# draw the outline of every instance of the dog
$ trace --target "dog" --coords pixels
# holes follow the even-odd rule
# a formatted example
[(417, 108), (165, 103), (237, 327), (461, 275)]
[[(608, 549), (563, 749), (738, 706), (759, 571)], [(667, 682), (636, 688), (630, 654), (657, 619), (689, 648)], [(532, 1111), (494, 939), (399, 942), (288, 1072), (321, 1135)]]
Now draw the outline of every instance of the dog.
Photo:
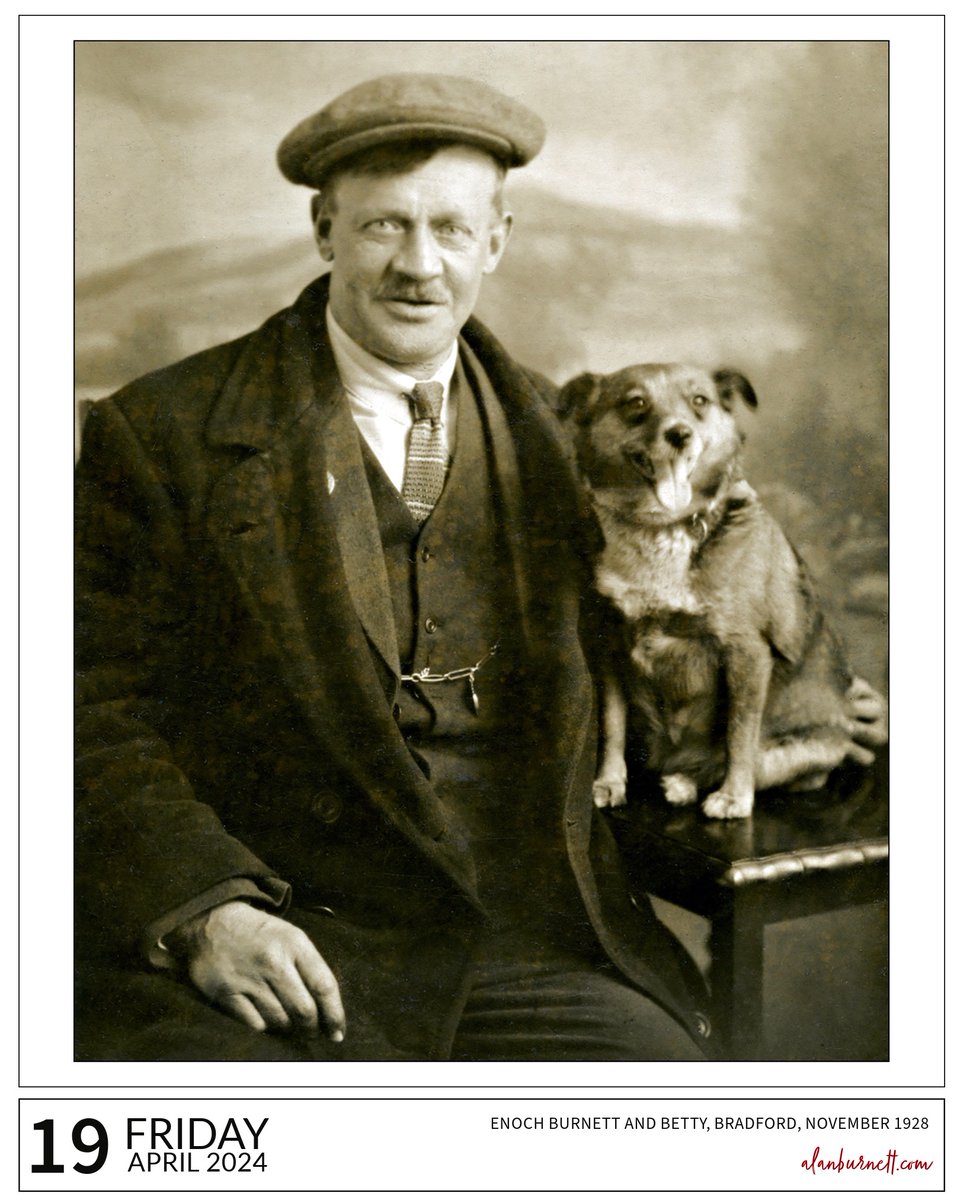
[(601, 634), (603, 751), (592, 793), (597, 807), (619, 806), (626, 800), (628, 729), (634, 724), (641, 738), (647, 766), (659, 775), (664, 796), (672, 804), (693, 804), (704, 791), (703, 812), (712, 819), (749, 817), (757, 790), (778, 786), (800, 790), (822, 788), (831, 770), (848, 758), (867, 766), (886, 737), (883, 699), (849, 670), (841, 646), (826, 623), (804, 564), (743, 476), (740, 461), (743, 438), (734, 415), (737, 404), (757, 408), (755, 391), (744, 374), (728, 368), (712, 373), (684, 364), (641, 364), (604, 376), (582, 374), (560, 390), (558, 413), (572, 439), (578, 465), (604, 539), (594, 565), (595, 588), (612, 613)]

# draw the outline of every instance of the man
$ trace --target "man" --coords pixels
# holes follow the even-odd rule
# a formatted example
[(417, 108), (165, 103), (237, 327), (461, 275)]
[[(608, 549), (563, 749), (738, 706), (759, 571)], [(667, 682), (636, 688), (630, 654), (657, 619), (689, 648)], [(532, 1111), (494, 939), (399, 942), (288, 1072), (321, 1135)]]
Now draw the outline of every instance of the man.
[(471, 80), (410, 74), (363, 83), (299, 125), (280, 145), (279, 166), (291, 181), (312, 187), (316, 242), (331, 271), (256, 332), (144, 378), (92, 410), (79, 472), (81, 700), (78, 725), (78, 1056), (138, 1059), (695, 1059), (711, 1052), (704, 991), (695, 969), (642, 896), (630, 895), (608, 830), (590, 804), (596, 745), (594, 691), (579, 637), (588, 572), (580, 498), (550, 412), (551, 385), (515, 364), (471, 314), (483, 276), (496, 269), (512, 228), (500, 194), (505, 171), (529, 161), (544, 139), (540, 121), (520, 105)]

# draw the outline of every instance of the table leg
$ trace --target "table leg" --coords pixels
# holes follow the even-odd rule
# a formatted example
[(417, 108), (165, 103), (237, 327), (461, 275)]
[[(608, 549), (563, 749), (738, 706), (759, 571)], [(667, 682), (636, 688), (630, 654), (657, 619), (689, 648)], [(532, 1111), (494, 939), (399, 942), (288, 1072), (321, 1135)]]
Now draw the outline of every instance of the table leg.
[(749, 887), (731, 890), (727, 903), (713, 918), (710, 938), (711, 964), (711, 985), (715, 1020), (731, 1060), (745, 1061), (761, 1059), (763, 1044), (763, 940), (764, 928), (762, 898)]

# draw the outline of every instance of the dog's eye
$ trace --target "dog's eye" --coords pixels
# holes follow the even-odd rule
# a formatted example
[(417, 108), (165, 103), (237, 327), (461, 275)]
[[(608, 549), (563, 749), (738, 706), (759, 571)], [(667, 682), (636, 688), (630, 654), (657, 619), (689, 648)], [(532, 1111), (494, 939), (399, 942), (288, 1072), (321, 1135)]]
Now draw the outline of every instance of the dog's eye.
[(704, 409), (709, 403), (709, 398), (702, 394), (696, 394), (691, 398), (691, 403), (694, 409)]
[(650, 409), (649, 399), (643, 394), (634, 393), (626, 397), (620, 409), (620, 416), (627, 425), (638, 424), (644, 420)]

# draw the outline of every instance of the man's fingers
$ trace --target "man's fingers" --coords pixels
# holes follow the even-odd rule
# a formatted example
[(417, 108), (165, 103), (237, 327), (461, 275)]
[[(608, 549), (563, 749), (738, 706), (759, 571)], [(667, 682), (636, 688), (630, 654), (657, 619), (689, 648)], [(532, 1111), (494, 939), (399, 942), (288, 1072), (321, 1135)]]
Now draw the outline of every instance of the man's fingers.
[(871, 721), (876, 720), (884, 715), (886, 706), (879, 694), (874, 693), (868, 696), (859, 697), (852, 700), (849, 705), (848, 711), (850, 715), (861, 721)]
[(205, 914), (200, 934), (189, 943), (189, 976), (206, 997), (253, 1029), (315, 1029), (322, 1023), (332, 1041), (342, 1041), (345, 1033), (345, 1018), (337, 981), (306, 933), (288, 922), (238, 901), (229, 901)]
[(855, 677), (852, 682), (846, 693), (848, 699), (855, 701), (867, 697), (875, 697), (877, 694), (868, 682), (860, 677)]
[(888, 740), (888, 730), (884, 719), (880, 719), (871, 723), (862, 721), (856, 722), (853, 731), (853, 735), (856, 741), (863, 745), (874, 747), (884, 746)]
[(874, 763), (876, 756), (870, 750), (854, 741), (848, 747), (848, 757), (861, 766), (869, 766)]
[(300, 1028), (315, 1029), (318, 1023), (318, 1015), (316, 1002), (303, 980), (293, 961), (288, 961), (280, 971), (270, 977), (269, 981), (272, 988), (292, 1024)]
[(339, 1042), (343, 1040), (346, 1032), (346, 1020), (338, 983), (329, 967), (310, 942), (306, 940), (306, 944), (297, 955), (296, 963), (300, 976), (315, 1002), (332, 1041)]
[(888, 739), (887, 720), (887, 705), (883, 697), (862, 679), (856, 677), (846, 693), (846, 712), (849, 735), (861, 746), (879, 747), (886, 744)]
[(885, 711), (881, 711), (877, 716), (867, 717), (850, 713), (847, 718), (846, 725), (847, 732), (852, 739), (861, 745), (873, 747), (879, 747), (885, 745), (888, 739)]
[(218, 1005), (230, 1016), (257, 1032), (263, 1032), (268, 1026), (258, 1010), (247, 996), (236, 993), (231, 993), (217, 998)]
[(882, 696), (864, 680), (856, 678), (846, 692), (847, 708), (849, 715), (864, 719), (873, 719), (884, 714), (886, 708), (886, 704)]
[(244, 993), (230, 993), (226, 998), (234, 1010), (238, 1009), (243, 1013), (249, 1013), (248, 1004), (258, 1015), (260, 1023), (255, 1027), (259, 1029), (284, 1030), (290, 1027), (291, 1019), (284, 1004), (267, 981), (251, 981)]

